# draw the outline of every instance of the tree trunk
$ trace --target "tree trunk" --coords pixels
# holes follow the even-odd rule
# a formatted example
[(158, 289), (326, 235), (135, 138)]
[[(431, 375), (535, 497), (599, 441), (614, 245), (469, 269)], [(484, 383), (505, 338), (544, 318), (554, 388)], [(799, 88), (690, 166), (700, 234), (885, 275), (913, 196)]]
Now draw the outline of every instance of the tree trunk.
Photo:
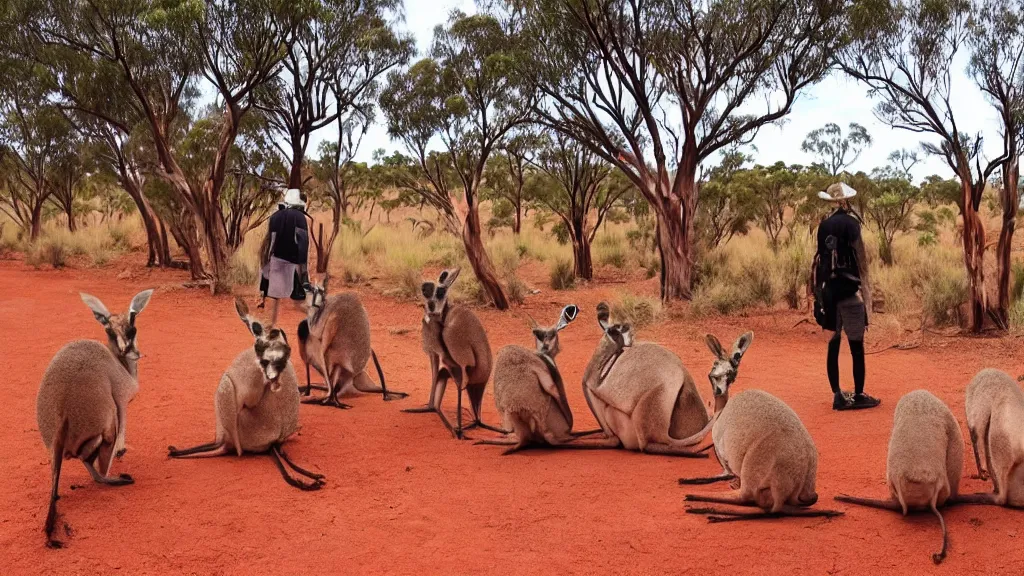
[(178, 221), (171, 224), (171, 232), (178, 244), (186, 254), (188, 258), (191, 279), (196, 280), (205, 279), (207, 275), (203, 265), (198, 232), (196, 226), (196, 222), (190, 211), (184, 209), (181, 214), (177, 216)]
[(166, 226), (163, 220), (154, 214), (154, 217), (159, 224), (160, 232), (159, 237), (160, 247), (159, 251), (160, 255), (161, 265), (165, 267), (172, 265), (172, 259), (170, 253), (170, 249)]
[(995, 312), (1003, 328), (1009, 328), (1009, 319), (1011, 280), (1011, 256), (1013, 236), (1015, 231), (1016, 219), (1020, 201), (1018, 186), (1019, 174), (1019, 166), (1017, 157), (1011, 157), (1003, 166), (1003, 187), (1000, 198), (1003, 210), (1002, 217), (1002, 224), (996, 252), (997, 266), (998, 298), (998, 305)]
[(593, 270), (590, 241), (587, 233), (583, 233), (578, 235), (573, 235), (574, 273), (576, 277), (586, 280), (593, 280)]
[(41, 232), (41, 228), (42, 224), (41, 217), (43, 202), (36, 202), (31, 211), (30, 230), (30, 241), (35, 242), (38, 238)]
[(693, 246), (692, 241), (694, 208), (695, 184), (692, 179), (688, 182), (683, 182), (681, 189), (671, 194), (661, 196), (661, 202), (653, 205), (658, 224), (658, 233), (657, 238), (662, 264), (661, 292), (663, 300), (690, 299), (692, 295), (691, 287)]
[(332, 217), (331, 232), (326, 243), (323, 242), (323, 224), (319, 225), (319, 235), (317, 243), (317, 252), (316, 271), (319, 275), (328, 273), (331, 256), (333, 251), (333, 247), (339, 234), (342, 215), (343, 212), (340, 206), (336, 203), (332, 211)]
[(468, 209), (462, 234), (467, 256), (477, 279), (498, 310), (508, 310), (509, 302), (496, 274), (494, 268), (481, 239), (481, 227), (477, 205), (472, 203)]
[(65, 205), (64, 209), (67, 219), (69, 233), (76, 233), (76, 225), (73, 213), (72, 205)]
[(892, 244), (894, 240), (883, 230), (879, 235), (879, 255), (883, 265), (890, 267), (894, 264)]
[[(209, 263), (212, 268), (213, 281), (211, 285), (211, 293), (230, 292), (231, 286), (227, 284), (228, 263), (232, 251), (227, 241), (226, 225), (220, 198), (231, 148), (237, 135), (243, 111), (236, 105), (228, 104), (226, 108), (218, 145), (211, 170), (203, 186), (199, 200), (197, 217), (201, 220), (200, 225), (202, 229)], [(299, 176), (301, 184), (301, 161)]]
[(520, 235), (521, 231), (522, 215), (522, 207), (521, 202), (515, 204), (515, 215), (513, 225), (513, 231), (514, 235)]
[[(973, 187), (971, 181), (962, 179), (963, 209), (962, 213), (963, 221), (963, 244), (965, 264), (967, 270), (969, 285), (970, 330), (975, 333), (980, 333), (983, 327), (985, 315), (988, 307), (984, 278), (985, 228), (980, 215), (976, 209), (973, 200)], [(976, 185), (982, 187), (986, 184), (982, 182)]]
[(298, 144), (297, 139), (293, 139), (291, 165), (288, 180), (288, 188), (301, 189), (302, 183), (302, 167), (304, 156), (304, 152)]

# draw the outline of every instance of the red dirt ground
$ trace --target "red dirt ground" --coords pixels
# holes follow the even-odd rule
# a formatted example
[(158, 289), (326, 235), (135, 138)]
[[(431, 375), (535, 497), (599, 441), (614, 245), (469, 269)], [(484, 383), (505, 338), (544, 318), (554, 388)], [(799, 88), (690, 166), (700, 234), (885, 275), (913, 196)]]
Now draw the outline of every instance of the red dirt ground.
[[(757, 333), (733, 390), (762, 388), (782, 398), (803, 418), (819, 449), (818, 506), (845, 509), (847, 516), (833, 520), (791, 519), (717, 525), (685, 513), (679, 477), (718, 472), (716, 460), (690, 460), (622, 452), (559, 452), (538, 450), (502, 457), (499, 448), (454, 441), (435, 416), (399, 413), (426, 400), (428, 362), (420, 350), (418, 305), (385, 298), (375, 289), (359, 289), (372, 321), (374, 345), (392, 387), (411, 393), (407, 400), (386, 403), (372, 396), (351, 399), (351, 411), (302, 406), (302, 430), (288, 449), (298, 462), (326, 474), (329, 482), (321, 492), (304, 493), (287, 486), (266, 456), (177, 461), (166, 458), (166, 446), (208, 442), (214, 435), (212, 396), (222, 370), (250, 341), (228, 298), (181, 288), (182, 273), (145, 270), (132, 263), (129, 278), (116, 279), (125, 263), (104, 270), (35, 271), (18, 262), (0, 262), (1, 371), (6, 377), (0, 506), (0, 571), (5, 574), (54, 573), (304, 574), (330, 572), (350, 574), (564, 574), (757, 573), (858, 574), (931, 573), (964, 574), (1024, 574), (1022, 513), (987, 507), (960, 507), (946, 511), (952, 546), (946, 563), (936, 569), (929, 557), (940, 545), (938, 523), (928, 514), (905, 519), (896, 514), (837, 505), (831, 498), (839, 492), (885, 497), (885, 459), (893, 409), (901, 393), (927, 387), (948, 402), (964, 428), (963, 390), (974, 373), (986, 365), (1024, 374), (1021, 339), (960, 339), (929, 335), (921, 348), (869, 356), (869, 390), (885, 399), (881, 409), (840, 414), (831, 411), (824, 375), (824, 336), (790, 312), (702, 323), (674, 319), (642, 331), (640, 337), (667, 345), (690, 367), (706, 400), (711, 394), (705, 375), (711, 359), (701, 340), (708, 329), (730, 343), (746, 328)], [(120, 489), (96, 486), (78, 462), (65, 463), (59, 507), (73, 532), (64, 550), (47, 550), (42, 532), (49, 487), (48, 459), (35, 424), (35, 391), (50, 358), (65, 343), (76, 338), (102, 338), (102, 331), (76, 295), (80, 289), (98, 296), (118, 313), (137, 290), (151, 287), (157, 291), (139, 321), (141, 391), (129, 409), (128, 452), (113, 470), (133, 474), (137, 484)], [(560, 363), (579, 429), (595, 426), (579, 388), (581, 373), (600, 335), (592, 314), (595, 304), (626, 289), (653, 293), (651, 281), (600, 286), (569, 293), (545, 291), (511, 314), (480, 310), (494, 350), (508, 343), (530, 344), (526, 313), (547, 323), (570, 298), (584, 309), (579, 321), (564, 332)], [(989, 486), (966, 478), (975, 471), (966, 437), (963, 491), (982, 491)], [(490, 392), (485, 398), (485, 420), (498, 423)], [(882, 335), (869, 335), (869, 350), (882, 346)], [(293, 325), (300, 315), (289, 309), (284, 324)]]

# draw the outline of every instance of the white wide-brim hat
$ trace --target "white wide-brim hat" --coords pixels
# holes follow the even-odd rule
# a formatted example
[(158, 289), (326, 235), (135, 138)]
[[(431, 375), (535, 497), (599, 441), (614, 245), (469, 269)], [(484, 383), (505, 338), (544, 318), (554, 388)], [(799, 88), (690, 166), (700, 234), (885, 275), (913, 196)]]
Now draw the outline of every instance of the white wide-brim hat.
[(297, 189), (292, 188), (285, 191), (284, 200), (283, 202), (287, 205), (291, 206), (300, 207), (305, 207), (305, 204), (301, 198), (300, 191)]
[(844, 183), (836, 183), (831, 185), (824, 191), (818, 192), (818, 197), (823, 200), (835, 202), (852, 199), (857, 195), (857, 191)]

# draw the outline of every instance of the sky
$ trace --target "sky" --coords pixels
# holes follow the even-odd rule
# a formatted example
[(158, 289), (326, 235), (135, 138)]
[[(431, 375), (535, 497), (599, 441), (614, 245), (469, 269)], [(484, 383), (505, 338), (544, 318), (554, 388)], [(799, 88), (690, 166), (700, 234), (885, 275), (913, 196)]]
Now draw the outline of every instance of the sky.
[[(918, 151), (922, 135), (887, 127), (876, 119), (873, 111), (875, 104), (869, 97), (867, 87), (834, 72), (820, 83), (802, 92), (783, 124), (764, 127), (753, 142), (755, 150), (747, 150), (760, 165), (782, 161), (787, 163), (810, 164), (814, 157), (801, 151), (800, 147), (807, 133), (829, 122), (839, 124), (845, 132), (850, 121), (864, 125), (875, 141), (851, 167), (852, 172), (886, 166), (889, 153), (902, 148)], [(955, 66), (953, 102), (958, 124), (973, 133), (982, 132), (986, 143), (984, 148), (990, 157), (998, 155), (1000, 145), (996, 113), (965, 72), (966, 60)], [(474, 0), (405, 0), (406, 15), (403, 27), (415, 35), (421, 57), (428, 52), (435, 26), (446, 22), (451, 11), (456, 8), (471, 14), (475, 11)], [(402, 149), (402, 144), (389, 138), (382, 117), (364, 138), (356, 160), (370, 162), (374, 151), (381, 148), (389, 152)], [(919, 152), (923, 160), (913, 171), (917, 180), (934, 173), (948, 178), (954, 175), (939, 157), (926, 157)], [(313, 138), (309, 150), (314, 152), (320, 139), (333, 136), (326, 130)], [(710, 166), (718, 163), (718, 157), (708, 160)]]

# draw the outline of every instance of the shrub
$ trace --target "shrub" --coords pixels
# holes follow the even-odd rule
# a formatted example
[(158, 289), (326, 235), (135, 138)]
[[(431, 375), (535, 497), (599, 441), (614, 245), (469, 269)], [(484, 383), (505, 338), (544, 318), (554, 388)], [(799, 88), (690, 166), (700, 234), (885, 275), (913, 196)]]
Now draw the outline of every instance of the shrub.
[(691, 312), (698, 317), (711, 315), (715, 313), (723, 315), (728, 315), (743, 310), (752, 304), (750, 297), (737, 284), (727, 283), (704, 284), (695, 291), (691, 304)]
[(1020, 260), (1015, 260), (1012, 265), (1011, 272), (1011, 302), (1020, 302), (1024, 296), (1024, 263)]
[(549, 276), (551, 288), (557, 290), (567, 290), (575, 287), (575, 278), (574, 267), (572, 261), (562, 258), (557, 258), (552, 263)]
[(925, 317), (930, 319), (939, 325), (946, 325), (955, 323), (959, 321), (959, 306), (968, 299), (968, 284), (965, 271), (960, 267), (936, 264), (929, 275), (923, 280), (923, 310)]
[(65, 267), (71, 252), (65, 239), (58, 235), (42, 237), (35, 244), (30, 246), (25, 256), (25, 262), (36, 268), (39, 268), (46, 263), (56, 269)]
[(662, 311), (662, 305), (659, 299), (650, 297), (628, 294), (623, 296), (611, 306), (612, 316), (619, 322), (630, 322), (634, 328), (640, 329), (655, 322), (660, 318)]
[(1009, 313), (1009, 320), (1011, 328), (1017, 331), (1024, 331), (1024, 300), (1017, 300), (1011, 307)]
[(628, 260), (627, 255), (625, 238), (619, 234), (605, 233), (597, 236), (592, 248), (594, 260), (598, 265), (607, 266), (612, 266), (619, 269), (625, 268)]
[(520, 305), (524, 303), (526, 298), (529, 293), (529, 289), (527, 285), (514, 274), (511, 274), (506, 282), (506, 293), (510, 301)]
[(738, 286), (749, 295), (751, 302), (760, 303), (771, 307), (775, 302), (775, 284), (772, 275), (772, 263), (757, 259), (752, 259), (742, 264)]

